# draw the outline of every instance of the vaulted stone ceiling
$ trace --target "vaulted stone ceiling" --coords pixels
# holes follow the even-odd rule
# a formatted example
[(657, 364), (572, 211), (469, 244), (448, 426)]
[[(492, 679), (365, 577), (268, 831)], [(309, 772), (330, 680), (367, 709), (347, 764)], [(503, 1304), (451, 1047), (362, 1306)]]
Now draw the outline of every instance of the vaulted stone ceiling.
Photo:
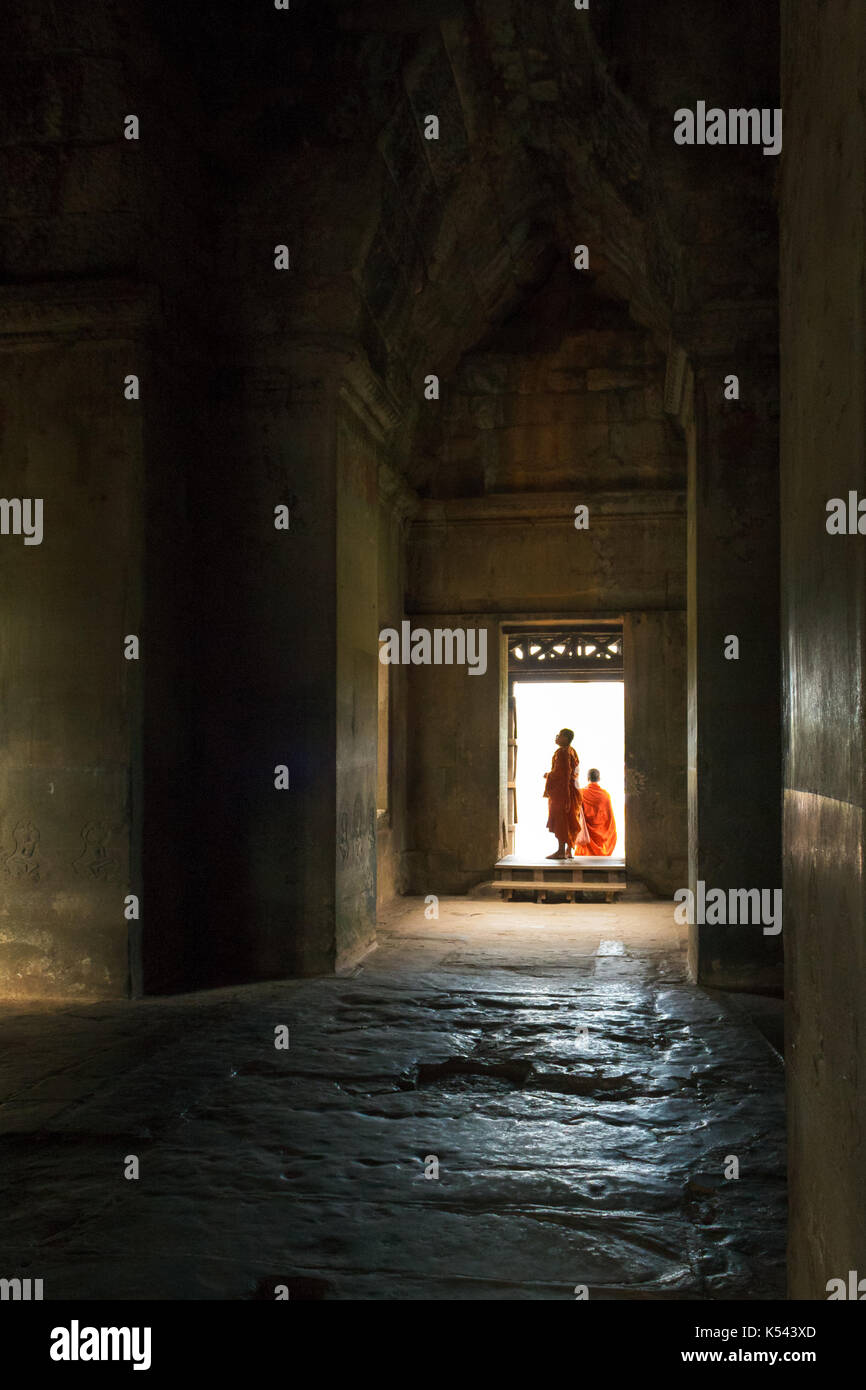
[[(359, 344), (402, 416), (405, 460), (419, 415), (424, 375), (453, 376), (462, 357), (492, 337), (547, 285), (562, 284), (577, 242), (590, 247), (591, 275), (577, 293), (567, 295), (563, 331), (590, 328), (602, 305), (648, 331), (662, 353), (673, 330), (685, 342), (711, 306), (771, 297), (775, 262), (772, 165), (756, 148), (692, 151), (673, 144), (673, 110), (701, 99), (773, 105), (777, 56), (773, 20), (754, 16), (744, 1), (707, 0), (699, 25), (683, 0), (633, 0), (580, 13), (564, 0), (367, 0), (294, 0), (280, 44), (271, 12), (237, 25), (235, 4), (217, 0), (193, 43), (188, 24), (167, 13), (159, 37), (195, 72), (212, 137), (206, 156), (209, 177), (223, 204), (217, 238), (234, 309), (224, 351), (236, 337), (276, 363), (291, 342)], [(283, 241), (291, 247), (293, 274), (276, 295), (269, 248)], [(438, 142), (423, 139), (423, 120), (431, 112), (441, 121)]]
[[(684, 445), (664, 409), (665, 358), (649, 332), (632, 322), (626, 306), (599, 295), (589, 277), (559, 262), (540, 289), (527, 297), (513, 314), (463, 357), (443, 387), (441, 400), (435, 405), (425, 400), (419, 408), (404, 469), (420, 496), (440, 499), (526, 491), (569, 492), (578, 486), (580, 495), (636, 487), (681, 490), (685, 485)], [(399, 464), (404, 442), (394, 441), (395, 463)]]

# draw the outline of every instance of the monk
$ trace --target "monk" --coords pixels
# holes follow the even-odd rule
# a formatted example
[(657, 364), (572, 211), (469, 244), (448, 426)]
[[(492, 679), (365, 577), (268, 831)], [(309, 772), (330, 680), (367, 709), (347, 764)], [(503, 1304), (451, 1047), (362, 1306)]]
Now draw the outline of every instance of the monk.
[(567, 859), (571, 857), (580, 829), (581, 793), (578, 784), (579, 758), (571, 746), (574, 736), (573, 730), (564, 728), (554, 737), (558, 748), (554, 754), (550, 771), (544, 775), (546, 783), (544, 794), (549, 803), (547, 827), (557, 838), (559, 848), (547, 859)]
[(598, 768), (590, 768), (588, 775), (588, 785), (582, 790), (582, 803), (586, 825), (589, 835), (589, 844), (586, 850), (590, 855), (607, 856), (612, 855), (617, 839), (617, 832), (610, 794), (599, 785), (600, 775)]

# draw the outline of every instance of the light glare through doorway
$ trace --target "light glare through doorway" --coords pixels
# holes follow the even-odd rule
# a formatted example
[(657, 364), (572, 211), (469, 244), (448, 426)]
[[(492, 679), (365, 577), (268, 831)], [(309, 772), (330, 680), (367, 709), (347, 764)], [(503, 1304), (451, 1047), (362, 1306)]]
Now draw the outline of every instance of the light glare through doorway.
[(555, 748), (554, 736), (563, 726), (575, 730), (574, 747), (580, 759), (580, 785), (585, 787), (591, 766), (600, 769), (602, 786), (610, 793), (618, 832), (615, 857), (625, 855), (624, 779), (624, 686), (622, 682), (559, 682), (514, 682), (517, 730), (516, 791), (517, 816), (514, 853), (524, 859), (542, 859), (557, 847), (553, 836), (546, 830), (547, 812), (543, 775), (550, 767)]

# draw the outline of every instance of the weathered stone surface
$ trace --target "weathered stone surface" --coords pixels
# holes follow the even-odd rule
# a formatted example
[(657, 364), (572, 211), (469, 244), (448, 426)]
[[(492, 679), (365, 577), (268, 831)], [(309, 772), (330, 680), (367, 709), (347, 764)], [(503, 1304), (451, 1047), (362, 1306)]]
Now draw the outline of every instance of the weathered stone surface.
[(862, 330), (866, 309), (863, 256), (865, 127), (862, 101), (854, 100), (866, 59), (866, 15), (861, 7), (842, 2), (793, 4), (784, 0), (783, 87), (786, 144), (799, 152), (782, 170), (781, 326), (782, 358), (782, 639), (785, 728), (784, 866), (790, 1178), (794, 1219), (789, 1249), (791, 1297), (805, 1299), (825, 1298), (828, 1280), (866, 1269), (866, 1115), (862, 1095), (866, 1068), (864, 915), (864, 759), (863, 537), (827, 534), (827, 500), (866, 495), (863, 449), (864, 391)]
[[(628, 820), (628, 860), (630, 871), (655, 892), (669, 896), (687, 883), (687, 802), (685, 746), (686, 711), (685, 700), (685, 615), (677, 611), (628, 613), (623, 628), (626, 740), (626, 801)], [(664, 717), (658, 717), (659, 705), (664, 709)]]
[[(574, 1284), (587, 1283), (593, 1298), (771, 1299), (781, 1292), (784, 1195), (780, 1141), (781, 1067), (752, 1025), (683, 980), (683, 945), (667, 906), (515, 908), (443, 901), (437, 923), (411, 903), (383, 923), (380, 949), (353, 978), (296, 982), (161, 1001), (5, 1015), (4, 1036), (16, 1049), (0, 1070), (0, 1192), (5, 1193), (2, 1235), (6, 1271), (25, 1271), (45, 1280), (45, 1298), (247, 1298), (279, 1281), (329, 1299), (573, 1299)], [(728, 1153), (741, 1158), (739, 1181), (717, 1181)], [(122, 1166), (129, 1152), (141, 1157), (141, 1178), (126, 1182)], [(274, 1027), (290, 1027), (290, 1048), (275, 1050)], [(622, 941), (622, 955), (600, 956), (601, 939)], [(439, 1178), (424, 1178), (428, 1156), (439, 1159)]]
[[(690, 467), (688, 542), (689, 684), (688, 764), (694, 771), (690, 788), (689, 881), (694, 893), (699, 882), (722, 890), (760, 888), (774, 894), (781, 886), (781, 858), (779, 653), (774, 639), (779, 617), (778, 369), (776, 359), (745, 343), (750, 324), (745, 321), (737, 328), (729, 321), (724, 330), (741, 341), (738, 355), (743, 381), (751, 382), (749, 403), (726, 401), (721, 390), (726, 356), (713, 344), (710, 358), (695, 375), (693, 420), (688, 428)], [(691, 943), (691, 966), (704, 984), (736, 990), (782, 991), (782, 934), (764, 935), (759, 923), (694, 924)], [(737, 756), (731, 756), (731, 730), (737, 729)], [(729, 656), (731, 635), (738, 640), (738, 656)], [(744, 767), (752, 791), (743, 799)]]
[[(131, 751), (125, 698), (118, 697), (119, 686), (138, 677), (123, 658), (122, 633), (140, 630), (140, 577), (136, 566), (139, 538), (137, 471), (140, 465), (141, 429), (123, 399), (117, 374), (117, 346), (81, 343), (72, 348), (44, 340), (24, 354), (0, 352), (3, 398), (2, 449), (8, 461), (4, 495), (43, 499), (42, 544), (25, 547), (23, 536), (2, 536), (0, 574), (10, 613), (4, 635), (4, 678), (2, 692), (3, 756), (0, 768), (0, 989), (7, 998), (36, 995), (121, 996), (128, 989), (127, 934), (121, 903), (129, 881), (132, 829), (128, 800)], [(102, 417), (94, 419), (93, 401), (102, 401)], [(126, 342), (121, 350), (132, 361), (134, 349)]]
[[(862, 112), (857, 103), (863, 24), (850, 1), (785, 5), (785, 101), (777, 97), (777, 8), (734, 0), (686, 27), (681, 0), (574, 9), (519, 1), (293, 6), (291, 82), (272, 7), (215, 6), (207, 25), (152, 0), (73, 6), (14, 0), (4, 17), (0, 170), (6, 493), (44, 490), (53, 543), (26, 553), (4, 536), (0, 977), (8, 994), (120, 995), (128, 986), (166, 989), (323, 969), (370, 941), (374, 833), (381, 900), (412, 882), (464, 887), (489, 869), (497, 789), (499, 693), (393, 676), (392, 801), (374, 827), (374, 629), (412, 612), (478, 621), (495, 637), (504, 615), (621, 612), (628, 624), (681, 623), (686, 604), (684, 491), (691, 503), (690, 664), (692, 875), (744, 885), (773, 879), (779, 840), (775, 385), (776, 169), (780, 166), (783, 262), (785, 874), (794, 1208), (792, 1291), (822, 1297), (827, 1277), (864, 1264), (862, 1121), (856, 1093), (862, 1058), (862, 570), (854, 537), (828, 538), (823, 527), (825, 497), (862, 489)], [(670, 649), (669, 671), (643, 660), (632, 689), (646, 704), (632, 731), (635, 816), (671, 815), (639, 851), (669, 889), (681, 864), (682, 651)], [(732, 106), (752, 99), (786, 108), (782, 165), (752, 149), (682, 149), (671, 140), (671, 111), (701, 92)], [(297, 342), (368, 370), (381, 399), (380, 438), (337, 454), (338, 391), (322, 406), (322, 371), (298, 365)], [(779, 942), (761, 954), (726, 930), (696, 939), (693, 963), (709, 979), (748, 988), (777, 986)], [(666, 1234), (649, 1250), (658, 1178), (643, 1167), (648, 1210), (637, 1247), (655, 1293), (691, 1287)], [(10, 1134), (61, 1114), (76, 1084), (49, 1071), (43, 1089), (4, 1107)], [(371, 495), (386, 462), (443, 511), (422, 510), (406, 551), (400, 509)], [(550, 507), (593, 490), (622, 496), (581, 537)], [(506, 1120), (518, 1088), (485, 1064), (482, 1073), (423, 1073), (421, 1090), (502, 1085)], [(116, 664), (117, 633), (143, 619), (149, 634), (140, 687)], [(731, 1289), (739, 1236), (726, 1230), (702, 1265), (708, 1291)], [(161, 1269), (158, 1252), (141, 1264), (150, 1287), (218, 1288), (219, 1273)], [(635, 958), (575, 966), (575, 976), (632, 988), (642, 966)], [(293, 506), (290, 549), (265, 545), (261, 521), (284, 493)], [(297, 772), (292, 803), (275, 811), (270, 768), (288, 756)], [(121, 890), (142, 886), (148, 914), (142, 936), (119, 917)], [(712, 1230), (711, 1192), (691, 1189), (693, 1224)], [(720, 640), (732, 629), (743, 639), (742, 665), (720, 664)], [(719, 408), (726, 371), (740, 371), (743, 404)], [(549, 1108), (588, 1096), (555, 1088), (541, 1042)], [(142, 370), (142, 402), (121, 401), (124, 370)], [(754, 822), (742, 825), (743, 758), (753, 783)], [(122, 114), (142, 115), (142, 141), (122, 141)], [(603, 1241), (587, 1227), (580, 1238), (603, 1274)], [(293, 270), (276, 276), (272, 247), (287, 242)], [(440, 142), (422, 138), (427, 107), (441, 116)], [(474, 1046), (470, 1022), (451, 1039), (464, 1061)], [(438, 373), (441, 401), (422, 401), (423, 376)], [(102, 283), (100, 303), (78, 315), (74, 302)], [(576, 241), (590, 248), (589, 272), (571, 266)], [(533, 497), (524, 512), (506, 512), (500, 495)], [(669, 425), (664, 403), (685, 428), (691, 453)], [(466, 1287), (487, 1287), (470, 1260)], [(764, 1229), (759, 1204), (742, 1228)], [(335, 1291), (326, 1272), (309, 1287)]]

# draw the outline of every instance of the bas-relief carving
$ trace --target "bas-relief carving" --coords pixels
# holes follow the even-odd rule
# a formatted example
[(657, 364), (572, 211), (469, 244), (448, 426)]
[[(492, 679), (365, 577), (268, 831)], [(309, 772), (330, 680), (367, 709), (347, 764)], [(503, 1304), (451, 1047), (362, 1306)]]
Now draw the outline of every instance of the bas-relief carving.
[(25, 879), (35, 883), (40, 879), (40, 863), (38, 855), (40, 836), (40, 831), (32, 821), (28, 819), (18, 822), (13, 831), (14, 848), (4, 859), (4, 872), (8, 877), (16, 879)]
[(78, 874), (87, 874), (98, 881), (108, 883), (116, 881), (120, 867), (120, 856), (108, 846), (113, 831), (104, 821), (90, 821), (82, 828), (81, 835), (83, 843), (82, 851), (72, 866)]
[[(122, 862), (122, 856), (108, 846), (113, 830), (104, 822), (92, 821), (85, 824), (81, 832), (83, 846), (80, 855), (71, 863), (75, 872), (88, 875), (100, 882), (113, 883), (119, 879)], [(12, 833), (14, 848), (2, 860), (4, 874), (9, 878), (39, 882), (41, 870), (40, 851), (41, 832), (31, 819), (23, 819), (16, 824)]]

